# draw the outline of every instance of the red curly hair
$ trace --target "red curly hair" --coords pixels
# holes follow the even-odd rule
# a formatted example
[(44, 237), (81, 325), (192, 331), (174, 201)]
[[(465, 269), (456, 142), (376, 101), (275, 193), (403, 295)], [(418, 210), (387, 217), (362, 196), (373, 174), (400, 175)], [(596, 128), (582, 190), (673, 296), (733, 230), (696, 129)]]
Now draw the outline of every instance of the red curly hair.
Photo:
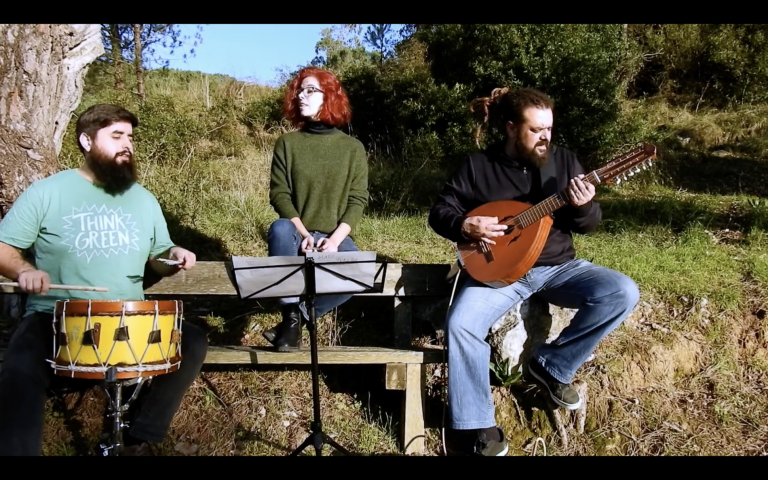
[(305, 118), (300, 114), (299, 101), (297, 94), (304, 79), (311, 76), (316, 78), (324, 95), (323, 102), (317, 115), (322, 123), (338, 127), (351, 121), (351, 106), (348, 98), (337, 77), (329, 71), (313, 67), (307, 67), (300, 71), (288, 86), (284, 99), (283, 112), (285, 117), (297, 128), (302, 128), (306, 122)]

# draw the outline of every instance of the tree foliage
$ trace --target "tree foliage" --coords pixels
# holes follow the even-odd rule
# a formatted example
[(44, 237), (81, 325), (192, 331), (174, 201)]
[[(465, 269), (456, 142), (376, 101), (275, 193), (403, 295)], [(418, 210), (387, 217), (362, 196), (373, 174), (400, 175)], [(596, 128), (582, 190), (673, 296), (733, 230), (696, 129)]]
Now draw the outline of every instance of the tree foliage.
[[(170, 59), (166, 57), (165, 53), (159, 53), (157, 48), (162, 47), (163, 51), (167, 50), (169, 55), (174, 55), (179, 48), (188, 47), (188, 51), (182, 53), (183, 60), (190, 56), (195, 56), (195, 49), (202, 41), (203, 25), (197, 25), (195, 35), (183, 35), (179, 24), (142, 24), (140, 39), (142, 47), (142, 63), (146, 68), (168, 67)], [(102, 39), (105, 50), (103, 60), (111, 61), (114, 46), (113, 37), (116, 32), (119, 41), (119, 52), (125, 62), (134, 63), (134, 24), (102, 24)]]
[[(471, 99), (488, 95), (495, 87), (532, 87), (544, 91), (556, 101), (554, 141), (576, 152), (588, 168), (629, 145), (646, 139), (643, 120), (624, 109), (627, 100), (657, 95), (698, 108), (702, 105), (718, 107), (768, 100), (768, 26), (758, 25), (555, 24), (406, 24), (395, 33), (390, 24), (372, 24), (364, 31), (360, 24), (346, 24), (323, 30), (311, 64), (331, 70), (339, 76), (352, 102), (353, 116), (349, 129), (374, 153), (383, 153), (398, 162), (451, 162), (475, 147), (472, 134), (476, 125), (467, 110)], [(264, 104), (253, 111), (276, 113), (275, 105)], [(296, 72), (284, 75), (283, 84)]]
[[(202, 42), (202, 25), (197, 25), (196, 32), (193, 37), (182, 35), (180, 26), (176, 24), (102, 24), (102, 40), (105, 52), (99, 61), (109, 65), (112, 71), (116, 90), (121, 90), (125, 89), (126, 69), (136, 74), (139, 95), (143, 97), (143, 72), (146, 68), (159, 67), (168, 67), (170, 59), (165, 55), (173, 55), (178, 48), (189, 47), (189, 51), (181, 55), (185, 62), (188, 55), (194, 56), (196, 47)], [(159, 47), (163, 49), (163, 54), (159, 52)], [(138, 51), (141, 58), (136, 58)]]

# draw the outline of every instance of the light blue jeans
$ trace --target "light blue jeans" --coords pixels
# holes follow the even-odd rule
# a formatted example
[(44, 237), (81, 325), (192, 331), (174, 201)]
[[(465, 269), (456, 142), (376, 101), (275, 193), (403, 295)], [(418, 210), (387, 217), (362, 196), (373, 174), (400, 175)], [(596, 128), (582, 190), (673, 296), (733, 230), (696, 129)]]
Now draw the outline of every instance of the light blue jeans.
[(451, 428), (462, 430), (494, 427), (496, 423), (489, 373), (490, 346), (485, 340), (493, 324), (513, 307), (535, 293), (553, 305), (578, 310), (571, 322), (551, 344), (542, 344), (531, 358), (537, 362), (556, 379), (564, 383), (570, 383), (576, 372), (591, 354), (601, 340), (618, 326), (632, 311), (639, 300), (639, 290), (635, 282), (621, 273), (578, 258), (557, 266), (535, 267), (514, 284), (501, 288), (493, 288), (469, 278), (455, 298), (448, 315), (446, 326), (448, 345), (448, 395)]
[[(289, 219), (280, 218), (271, 224), (268, 233), (268, 256), (293, 256), (304, 255), (300, 251), (301, 243), (303, 239), (293, 223)], [(315, 298), (315, 318), (318, 319), (323, 315), (350, 299), (352, 294), (342, 294), (338, 295), (320, 295)], [(348, 235), (338, 247), (338, 252), (351, 251), (360, 251), (353, 241)], [(281, 305), (299, 302), (299, 297), (280, 298), (277, 303)], [(310, 231), (314, 238), (315, 247), (321, 238), (329, 237), (328, 234), (315, 231)], [(303, 301), (300, 307), (307, 321), (309, 316)]]

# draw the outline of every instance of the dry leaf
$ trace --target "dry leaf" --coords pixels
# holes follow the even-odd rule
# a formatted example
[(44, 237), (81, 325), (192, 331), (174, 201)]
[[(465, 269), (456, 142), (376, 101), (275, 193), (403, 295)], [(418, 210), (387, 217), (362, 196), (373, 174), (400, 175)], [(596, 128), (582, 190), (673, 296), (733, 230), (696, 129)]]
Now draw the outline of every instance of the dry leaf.
[(191, 455), (197, 452), (199, 446), (184, 442), (180, 442), (175, 446), (175, 450), (185, 455)]
[(266, 411), (265, 407), (263, 407), (258, 411), (259, 416), (264, 417), (266, 413)]

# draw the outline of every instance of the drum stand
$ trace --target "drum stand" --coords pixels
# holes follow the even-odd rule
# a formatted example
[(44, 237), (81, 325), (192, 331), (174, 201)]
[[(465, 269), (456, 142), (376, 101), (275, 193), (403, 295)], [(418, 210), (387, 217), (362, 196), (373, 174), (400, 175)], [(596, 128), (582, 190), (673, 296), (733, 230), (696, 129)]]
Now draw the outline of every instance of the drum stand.
[[(117, 456), (121, 453), (124, 446), (123, 439), (124, 428), (129, 427), (129, 422), (123, 420), (123, 416), (128, 410), (131, 404), (137, 397), (141, 388), (148, 377), (138, 377), (125, 380), (118, 380), (116, 377), (116, 369), (113, 367), (107, 371), (105, 382), (102, 386), (109, 399), (106, 409), (105, 416), (105, 423), (109, 422), (111, 425), (111, 430), (106, 435), (106, 440), (99, 445), (103, 456)], [(135, 389), (128, 400), (123, 403), (123, 393), (122, 388), (136, 384)]]

